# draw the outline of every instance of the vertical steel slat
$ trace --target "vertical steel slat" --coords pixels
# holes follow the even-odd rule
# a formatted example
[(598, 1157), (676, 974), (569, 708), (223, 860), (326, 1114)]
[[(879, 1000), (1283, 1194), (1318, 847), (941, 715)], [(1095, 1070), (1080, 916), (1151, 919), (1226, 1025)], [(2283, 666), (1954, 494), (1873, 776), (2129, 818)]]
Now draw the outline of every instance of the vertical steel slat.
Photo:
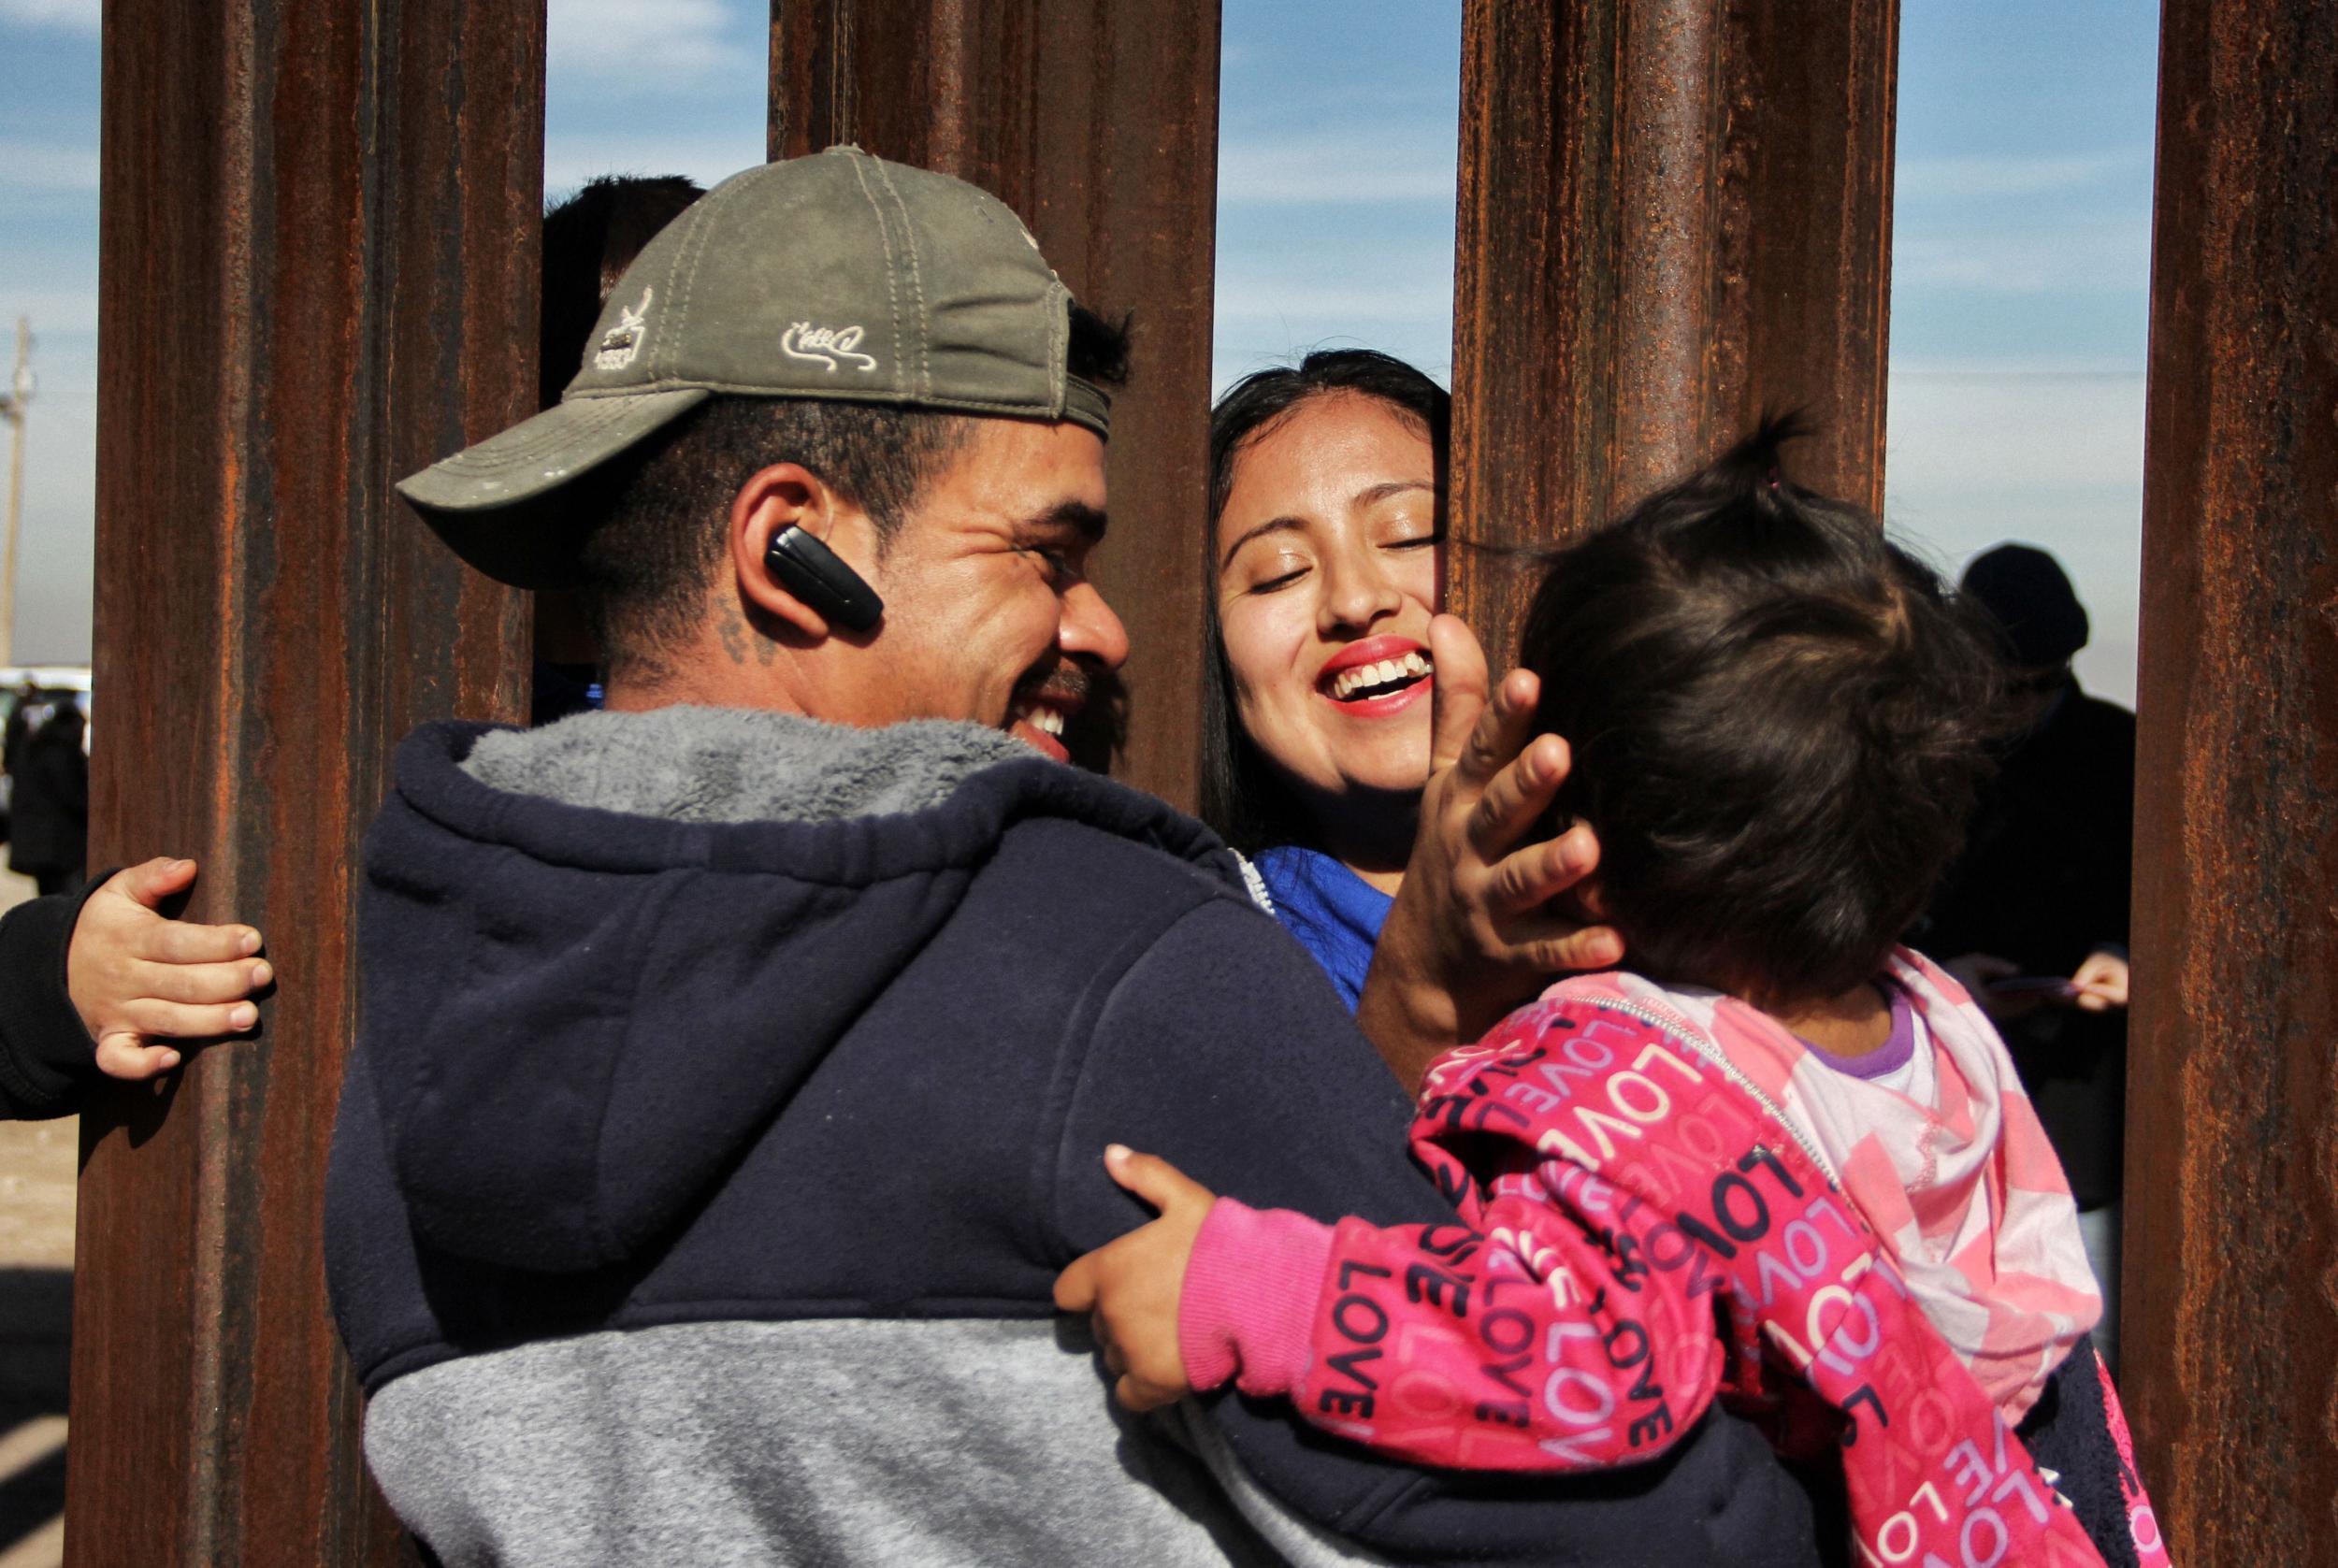
[(1113, 524), (1093, 577), (1128, 626), (1133, 651), (1124, 674), (1132, 706), (1121, 777), (1190, 810), (1197, 795), (1203, 568), (1215, 231), (1219, 0), (772, 0), (770, 154), (796, 156), (841, 142), (971, 180), (1016, 208), (1075, 296), (1107, 315), (1133, 313), (1135, 366), (1133, 383), (1116, 397), (1108, 465)]
[(359, 836), (386, 785), (390, 747), (416, 722), (451, 713), (510, 718), (525, 711), (526, 600), (459, 568), (390, 492), (394, 478), (532, 410), (542, 107), (542, 0), (111, 0), (104, 37), (94, 864), (185, 853), (205, 866), (188, 914), (260, 925), (281, 980), (257, 1042), (206, 1050), (160, 1088), (116, 1086), (83, 1116), (66, 1552), (74, 1565), (394, 1563), (409, 1555), (357, 1453), (358, 1398), (326, 1313), (319, 1234), (325, 1159), (356, 1003), (352, 920)]
[[(1881, 507), (1898, 9), (1890, 0), (1470, 0), (1465, 5), (1455, 323), (1453, 501), (1458, 533), (1479, 545), (1516, 547), (1557, 542), (1714, 454), (1765, 410), (1807, 409), (1818, 432), (1793, 462), (1801, 481), (1874, 509)], [(1500, 662), (1508, 657), (1533, 579), (1515, 555), (1461, 546), (1451, 553), (1450, 597)]]
[(2171, 0), (2162, 9), (2145, 460), (2133, 950), (2137, 985), (2129, 1035), (2122, 1374), (2143, 1470), (2179, 1563), (2291, 1563), (2338, 1561), (2338, 3), (2330, 0)]

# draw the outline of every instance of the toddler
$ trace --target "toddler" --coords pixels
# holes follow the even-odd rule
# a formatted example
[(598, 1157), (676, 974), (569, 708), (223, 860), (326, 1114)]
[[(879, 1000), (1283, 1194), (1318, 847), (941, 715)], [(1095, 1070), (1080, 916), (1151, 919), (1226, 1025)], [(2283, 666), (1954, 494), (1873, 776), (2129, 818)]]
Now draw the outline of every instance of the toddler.
[[(1383, 1452), (1437, 1467), (1554, 1472), (1652, 1459), (1721, 1398), (1762, 1422), (1789, 1461), (1840, 1464), (1859, 1560), (1875, 1563), (2163, 1561), (2109, 1385), (2084, 1337), (2101, 1309), (2065, 1181), (1992, 1027), (1951, 977), (1898, 942), (1953, 855), (2002, 723), (1989, 644), (1932, 574), (1861, 514), (1780, 479), (1776, 450), (1794, 429), (1775, 421), (1707, 468), (1551, 557), (1523, 631), (1520, 660), (1541, 679), (1538, 725), (1569, 740), (1575, 760), (1550, 826), (1586, 819), (1602, 845), (1582, 911), (1624, 935), (1626, 970), (1567, 979), (1429, 1071), (1412, 1132), (1415, 1156), (1457, 1205), (1458, 1224), (1388, 1228), (1245, 1208), (1147, 1157), (1112, 1150), (1113, 1172), (1162, 1217), (1072, 1265), (1058, 1303), (1093, 1314), (1123, 1402), (1142, 1407), (1223, 1384), (1291, 1401), (1308, 1422)], [(2041, 1474), (2014, 1430), (2046, 1398), (2054, 1461), (2089, 1475)]]

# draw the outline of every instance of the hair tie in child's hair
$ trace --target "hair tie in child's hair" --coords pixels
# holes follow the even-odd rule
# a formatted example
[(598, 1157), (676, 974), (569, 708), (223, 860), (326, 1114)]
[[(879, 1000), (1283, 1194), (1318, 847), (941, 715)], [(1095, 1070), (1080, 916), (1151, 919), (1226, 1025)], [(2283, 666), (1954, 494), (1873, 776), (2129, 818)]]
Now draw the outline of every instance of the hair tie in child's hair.
[(1767, 478), (1767, 488), (1773, 493), (1780, 489), (1781, 477), (1780, 470), (1774, 467), (1769, 471)]

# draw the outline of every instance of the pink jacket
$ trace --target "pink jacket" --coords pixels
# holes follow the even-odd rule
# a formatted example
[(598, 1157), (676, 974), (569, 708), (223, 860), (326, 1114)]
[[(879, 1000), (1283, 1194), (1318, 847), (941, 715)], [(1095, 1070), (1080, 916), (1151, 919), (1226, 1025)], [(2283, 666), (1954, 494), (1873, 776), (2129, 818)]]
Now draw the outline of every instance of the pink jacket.
[[(2101, 1560), (1963, 1361), (1927, 1320), (1895, 1265), (1826, 1175), (1710, 1043), (1628, 1001), (1553, 993), (1432, 1068), (1413, 1129), (1413, 1151), (1458, 1206), (1461, 1224), (1381, 1230), (1351, 1218), (1334, 1227), (1220, 1200), (1205, 1226), (1184, 1284), (1179, 1335), (1190, 1379), (1198, 1389), (1234, 1378), (1247, 1393), (1290, 1396), (1306, 1420), (1377, 1449), (1432, 1465), (1514, 1472), (1627, 1464), (1663, 1452), (1722, 1391), (1768, 1415), (1777, 1439), (1797, 1451), (1840, 1442), (1856, 1539), (1873, 1560), (2097, 1564)], [(1782, 1400), (1787, 1385), (1806, 1386), (1823, 1405)], [(1795, 1374), (1764, 1378), (1766, 1359)]]
[(2027, 1416), (2050, 1376), (2100, 1316), (2100, 1302), (2066, 1179), (1997, 1029), (1954, 980), (1920, 955), (1903, 948), (1890, 956), (1883, 977), (1912, 1010), (1924, 1061), (1914, 1094), (1840, 1072), (1776, 1020), (1738, 1000), (1701, 987), (1667, 986), (1624, 971), (1570, 977), (1555, 988), (1571, 997), (1617, 1001), (1711, 1045), (1837, 1184), (1941, 1333), (2011, 1422)]

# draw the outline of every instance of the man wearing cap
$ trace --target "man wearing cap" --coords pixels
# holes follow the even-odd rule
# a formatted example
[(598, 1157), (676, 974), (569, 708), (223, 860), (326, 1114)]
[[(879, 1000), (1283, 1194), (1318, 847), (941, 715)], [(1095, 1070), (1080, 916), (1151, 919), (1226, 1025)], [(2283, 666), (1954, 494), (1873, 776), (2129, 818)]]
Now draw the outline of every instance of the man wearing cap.
[(1451, 1216), (1403, 1153), (1406, 1100), (1313, 965), (1245, 895), (1235, 865), (1206, 830), (1154, 799), (1062, 765), (1055, 737), (1127, 641), (1084, 569), (1106, 525), (1103, 455), (1118, 334), (1075, 306), (1008, 209), (963, 183), (843, 150), (742, 173), (687, 210), (628, 270), (562, 404), (402, 487), (451, 546), (505, 582), (586, 585), (609, 655), (608, 709), (529, 732), (441, 724), (410, 737), (367, 848), (361, 937), (366, 1010), (335, 1132), (325, 1239), (335, 1311), (368, 1399), (366, 1454), (396, 1510), (445, 1563), (1188, 1563), (1372, 1561), (1811, 1562), (1811, 1507), (1751, 1428), (1718, 1413), (1660, 1462), (1573, 1484), (1430, 1474), (1344, 1450), (1234, 1395), (1189, 1409), (1180, 1437), (1123, 1417), (1050, 1304), (1058, 1270), (1147, 1216), (1102, 1168), (1106, 1143), (1132, 1142), (1257, 1203), (1397, 1222)]
[(2103, 1286), (2103, 1315), (2092, 1336), (2115, 1373), (2117, 1364), (2120, 1202), (2123, 1187), (2126, 1015), (2136, 731), (2134, 714), (2081, 690), (2071, 662), (2091, 635), (2087, 614), (2058, 561), (2036, 546), (2005, 542), (1973, 558), (1959, 586), (1997, 624), (2014, 683), (2036, 706), (2029, 728), (2011, 749), (1977, 809), (1966, 849), (1942, 883), (1919, 940), (1956, 971), (1999, 1026), (2045, 1131), (2069, 1177), (2091, 1265)]

